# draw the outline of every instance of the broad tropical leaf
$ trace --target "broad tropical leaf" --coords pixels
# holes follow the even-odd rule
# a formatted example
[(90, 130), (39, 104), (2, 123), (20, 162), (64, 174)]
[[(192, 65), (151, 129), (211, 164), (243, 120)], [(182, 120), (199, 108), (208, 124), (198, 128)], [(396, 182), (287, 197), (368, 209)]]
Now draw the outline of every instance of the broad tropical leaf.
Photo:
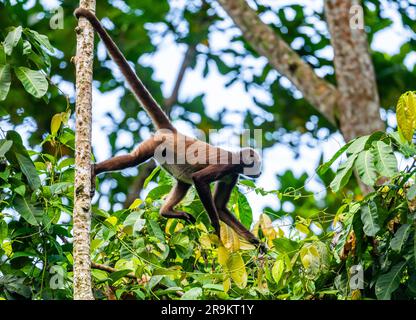
[(227, 266), (230, 273), (231, 277), (238, 287), (242, 289), (246, 287), (248, 277), (245, 265), (243, 260), (240, 254), (236, 252), (233, 252), (229, 257), (227, 262)]
[(390, 271), (380, 276), (379, 277), (375, 285), (375, 291), (376, 295), (379, 300), (391, 300), (391, 294), (399, 287), (401, 275), (403, 271), (404, 267), (406, 263), (402, 262), (392, 267)]
[(374, 161), (374, 157), (372, 152), (370, 150), (366, 150), (359, 153), (355, 166), (362, 181), (362, 182), (366, 184), (366, 185), (373, 186), (377, 178), (377, 173)]
[(410, 91), (401, 95), (398, 101), (396, 109), (396, 114), (398, 126), (400, 131), (404, 137), (408, 142), (412, 141), (414, 131), (416, 127), (416, 94)]
[(8, 140), (4, 139), (0, 139), (0, 157), (2, 157), (6, 154), (5, 153), (9, 151), (13, 144), (13, 141)]
[(325, 174), (327, 171), (336, 160), (356, 141), (357, 140), (352, 140), (337, 151), (330, 160), (320, 166), (319, 167), (317, 171), (321, 175)]
[(43, 211), (35, 207), (26, 200), (28, 199), (18, 196), (17, 196), (14, 201), (14, 206), (17, 212), (30, 224), (35, 226), (39, 225), (37, 218), (41, 218)]
[(16, 75), (23, 85), (26, 91), (31, 94), (36, 98), (40, 98), (46, 94), (48, 87), (48, 82), (44, 74), (39, 70), (32, 70), (28, 68), (24, 67), (18, 67), (14, 69)]
[(390, 245), (391, 249), (395, 251), (400, 252), (409, 235), (410, 230), (411, 226), (410, 224), (404, 224), (398, 229), (390, 243)]
[(354, 164), (357, 158), (356, 154), (350, 156), (346, 162), (342, 165), (340, 167), (334, 179), (331, 183), (330, 186), (333, 191), (333, 192), (337, 192), (345, 186), (348, 182), (351, 176)]
[(283, 259), (277, 259), (274, 264), (272, 268), (272, 276), (277, 285), (278, 285), (283, 274), (285, 268), (285, 264)]
[(25, 175), (32, 190), (36, 190), (40, 187), (41, 183), (40, 179), (36, 170), (36, 168), (31, 159), (28, 157), (19, 153), (16, 153), (16, 158), (24, 175)]
[(397, 172), (397, 160), (393, 152), (392, 147), (381, 141), (373, 142), (373, 148), (371, 149), (375, 160), (375, 165), (377, 170), (381, 176), (390, 177), (394, 176)]
[(368, 201), (366, 204), (361, 207), (361, 219), (364, 225), (363, 229), (365, 234), (373, 238), (380, 229), (378, 215), (377, 205), (372, 201)]
[(20, 25), (19, 27), (13, 28), (7, 35), (3, 43), (4, 51), (7, 55), (11, 55), (13, 51), (13, 49), (18, 43), (21, 37), (22, 32), (22, 28)]
[(253, 216), (251, 207), (245, 195), (239, 191), (237, 189), (236, 191), (237, 195), (236, 212), (237, 214), (238, 212), (238, 217), (241, 222), (245, 227), (249, 229), (251, 225), (253, 220)]
[(0, 101), (1, 101), (5, 100), (8, 94), (10, 88), (11, 82), (11, 76), (10, 65), (6, 64), (4, 65), (0, 65)]
[(223, 244), (225, 248), (232, 252), (236, 251), (240, 249), (240, 241), (236, 232), (226, 224), (222, 222), (220, 222), (220, 237)]

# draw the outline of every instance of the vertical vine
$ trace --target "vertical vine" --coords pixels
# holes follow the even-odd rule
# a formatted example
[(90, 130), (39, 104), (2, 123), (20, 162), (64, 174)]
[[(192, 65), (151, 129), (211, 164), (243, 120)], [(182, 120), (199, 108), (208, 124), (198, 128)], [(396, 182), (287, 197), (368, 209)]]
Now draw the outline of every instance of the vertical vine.
[[(91, 280), (90, 239), (91, 215), (91, 199), (90, 195), (91, 181), (91, 143), (92, 87), (94, 40), (94, 30), (88, 21), (84, 18), (80, 18), (76, 29), (77, 37), (77, 44), (75, 64), (76, 64), (76, 108), (75, 165), (76, 166), (74, 187), (75, 193), (73, 217), (73, 234), (74, 238), (73, 249), (73, 256), (74, 260), (73, 267), (73, 290), (75, 300), (93, 300)], [(95, 11), (95, 0), (80, 0), (80, 7)]]

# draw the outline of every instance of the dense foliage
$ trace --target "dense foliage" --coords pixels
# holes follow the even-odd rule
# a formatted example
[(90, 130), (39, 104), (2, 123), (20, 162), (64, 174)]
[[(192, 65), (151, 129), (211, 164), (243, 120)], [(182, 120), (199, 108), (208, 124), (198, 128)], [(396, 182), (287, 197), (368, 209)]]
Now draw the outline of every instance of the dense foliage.
[[(248, 180), (242, 180), (233, 192), (229, 207), (236, 216), (269, 246), (268, 254), (263, 254), (237, 237), (232, 230), (222, 225), (221, 240), (214, 236), (198, 197), (191, 191), (181, 206), (198, 220), (195, 225), (160, 217), (158, 211), (161, 202), (172, 186), (172, 180), (162, 169), (156, 168), (143, 184), (151, 190), (144, 200), (136, 199), (130, 207), (121, 210), (117, 195), (126, 192), (132, 177), (113, 174), (111, 190), (105, 195), (111, 205), (109, 211), (93, 206), (92, 248), (94, 295), (102, 299), (237, 299), (412, 299), (416, 296), (415, 161), (399, 171), (398, 162), (416, 157), (415, 145), (412, 141), (416, 120), (416, 97), (410, 91), (401, 97), (397, 106), (398, 133), (391, 130), (356, 139), (347, 144), (327, 163), (318, 168), (316, 176), (323, 185), (332, 188), (316, 195), (304, 187), (311, 178), (305, 174), (299, 177), (288, 171), (279, 176), (280, 190), (264, 190)], [(23, 2), (17, 1), (14, 6), (0, 4), (2, 43), (0, 47), (0, 117), (13, 125), (19, 125), (30, 119), (37, 127), (25, 140), (14, 129), (0, 134), (0, 299), (72, 299), (72, 220), (74, 164), (74, 134), (68, 124), (71, 114), (71, 100), (59, 91), (50, 79), (74, 81), (69, 57), (74, 54), (74, 19), (65, 19), (65, 29), (50, 33), (46, 22), (38, 19), (28, 23), (30, 15), (43, 10), (38, 2), (25, 11)], [(251, 70), (248, 77), (242, 60), (255, 55), (247, 44), (241, 52), (228, 49), (211, 49), (208, 40), (209, 28), (223, 19), (192, 3), (182, 11), (172, 12), (164, 1), (140, 1), (142, 14), (132, 11), (126, 14), (102, 0), (99, 10), (107, 13), (120, 28), (118, 39), (132, 61), (137, 61), (142, 53), (151, 53), (156, 50), (147, 33), (163, 38), (163, 33), (173, 33), (178, 43), (197, 46), (205, 77), (213, 66), (229, 78), (229, 83), (242, 82), (249, 93), (256, 86), (272, 92), (271, 106), (252, 98), (265, 113), (264, 117), (247, 111), (244, 124), (251, 128), (261, 123), (266, 133), (265, 148), (281, 142), (297, 148), (302, 132), (320, 140), (319, 128), (328, 128), (325, 137), (334, 129), (297, 98), (293, 90), (283, 90), (279, 83), (280, 78), (266, 64), (259, 72)], [(410, 40), (395, 56), (373, 51), (375, 69), (385, 71), (378, 76), (383, 108), (390, 110), (415, 74), (402, 64), (415, 44)], [(293, 20), (288, 20), (284, 9), (277, 11), (278, 24), (291, 24), (282, 35), (290, 44), (297, 38), (303, 39), (304, 45), (297, 51), (318, 69), (330, 66), (332, 61), (319, 55), (319, 51), (328, 45), (328, 37), (317, 29), (318, 42), (313, 42), (306, 30), (316, 27), (307, 20), (321, 13), (304, 11), (301, 6), (291, 6), (295, 13)], [(202, 95), (188, 101), (178, 101), (177, 119), (191, 122), (193, 112), (201, 117), (199, 128), (206, 130), (223, 126), (223, 116), (213, 119), (206, 117)], [(116, 131), (128, 130), (132, 120), (145, 125), (130, 94), (122, 97), (123, 119), (108, 136), (113, 154), (128, 146), (119, 147), (116, 142)], [(267, 207), (257, 222), (253, 220), (253, 215), (246, 197), (247, 191), (277, 197), (282, 205), (278, 211)], [(370, 38), (392, 22), (383, 16), (379, 1), (367, 1), (366, 14)], [(110, 91), (122, 85), (122, 81), (114, 81), (108, 66), (95, 71), (100, 91)], [(159, 101), (162, 96), (158, 83), (152, 80), (153, 69), (149, 67), (138, 70)], [(397, 4), (403, 23), (413, 29), (407, 7), (401, 2), (391, 1)], [(353, 172), (362, 183), (374, 187), (374, 191), (362, 198)], [(332, 169), (335, 160), (345, 153), (347, 157), (335, 173)], [(179, 33), (181, 20), (189, 21), (190, 29)], [(234, 66), (224, 62), (226, 54), (236, 57)], [(64, 8), (70, 12), (75, 8), (76, 2), (67, 1)], [(288, 202), (295, 208), (290, 213), (282, 209)], [(158, 22), (167, 27), (162, 33), (155, 27)], [(239, 43), (243, 40), (237, 35), (231, 42)], [(329, 72), (325, 77), (334, 82), (333, 74)], [(259, 6), (263, 13), (271, 9), (266, 6)], [(140, 47), (140, 53), (129, 49)], [(99, 182), (109, 181), (106, 175)], [(138, 135), (133, 142), (142, 140)]]

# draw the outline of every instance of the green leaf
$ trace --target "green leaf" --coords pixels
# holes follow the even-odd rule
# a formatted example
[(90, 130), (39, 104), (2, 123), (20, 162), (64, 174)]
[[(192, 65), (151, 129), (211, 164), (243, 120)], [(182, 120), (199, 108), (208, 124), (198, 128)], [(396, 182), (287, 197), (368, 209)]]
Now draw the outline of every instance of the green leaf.
[(32, 70), (28, 68), (24, 67), (18, 67), (14, 69), (16, 74), (16, 75), (23, 85), (26, 91), (32, 95), (37, 98), (41, 98), (47, 92), (48, 86), (48, 82), (44, 74), (39, 70)]
[(16, 210), (29, 224), (37, 226), (39, 225), (37, 218), (41, 218), (43, 211), (35, 207), (26, 200), (28, 199), (17, 196), (14, 201), (14, 206)]
[(193, 288), (191, 288), (191, 289), (185, 292), (181, 298), (181, 300), (196, 300), (201, 297), (203, 292), (202, 289), (203, 288), (197, 287)]
[(356, 141), (354, 140), (352, 140), (337, 151), (329, 161), (321, 165), (318, 169), (318, 173), (321, 175), (325, 174), (327, 171), (336, 160)]
[(16, 153), (16, 158), (18, 162), (23, 173), (26, 177), (30, 186), (31, 186), (32, 190), (36, 190), (40, 187), (41, 183), (40, 179), (36, 170), (35, 166), (30, 158), (26, 156), (19, 153)]
[(235, 253), (231, 253), (227, 261), (227, 267), (233, 280), (240, 289), (244, 289), (246, 287), (247, 283), (248, 277), (245, 265), (243, 260), (241, 256), (238, 252), (233, 252)]
[(18, 43), (21, 37), (22, 32), (22, 28), (20, 25), (19, 27), (13, 28), (7, 35), (3, 43), (4, 48), (4, 52), (8, 55), (11, 55), (13, 51), (13, 49)]
[(379, 277), (375, 285), (375, 291), (376, 295), (379, 300), (391, 300), (391, 295), (399, 286), (401, 278), (401, 275), (406, 264), (404, 261), (392, 267), (390, 271), (380, 276)]
[(280, 253), (290, 255), (288, 256), (293, 256), (298, 250), (300, 246), (297, 242), (290, 239), (284, 238), (277, 238), (272, 240), (276, 250)]
[(250, 229), (250, 227), (253, 221), (253, 216), (252, 209), (245, 195), (239, 191), (237, 189), (237, 199), (236, 208), (238, 213), (238, 217), (241, 222), (246, 228)]
[(31, 53), (32, 51), (32, 47), (29, 41), (25, 40), (23, 42), (23, 55), (27, 55)]
[(35, 41), (40, 45), (44, 47), (52, 53), (55, 51), (53, 46), (51, 45), (47, 36), (39, 33), (33, 30), (28, 30), (28, 34), (30, 34)]
[(111, 279), (113, 283), (127, 275), (132, 271), (128, 269), (124, 269), (126, 270), (119, 270), (114, 272), (110, 274), (109, 278)]
[(281, 278), (283, 274), (285, 268), (285, 264), (284, 261), (285, 260), (280, 259), (276, 260), (272, 268), (272, 276), (276, 284), (279, 284)]
[(407, 224), (404, 224), (398, 229), (390, 243), (390, 245), (391, 249), (395, 251), (400, 252), (409, 235), (411, 225)]
[(0, 220), (0, 243), (8, 237), (8, 225), (5, 220)]
[(397, 172), (397, 160), (393, 152), (392, 147), (381, 141), (373, 142), (372, 152), (375, 159), (375, 165), (377, 170), (381, 176), (390, 177), (394, 176)]
[(408, 142), (412, 141), (414, 131), (416, 127), (416, 94), (410, 91), (401, 95), (398, 101), (396, 108), (396, 114), (399, 131), (401, 132), (403, 136)]
[(366, 135), (353, 140), (351, 146), (346, 150), (347, 154), (357, 154), (364, 150), (368, 140), (370, 137), (370, 135)]
[(165, 239), (164, 234), (159, 225), (156, 221), (152, 220), (148, 220), (148, 223), (150, 227), (149, 233), (150, 233), (154, 236), (160, 240), (165, 241)]
[(366, 184), (366, 185), (373, 186), (377, 178), (376, 168), (375, 166), (373, 153), (369, 150), (367, 150), (360, 153), (359, 152), (355, 166), (362, 181), (362, 182)]
[(348, 182), (351, 176), (353, 167), (357, 157), (356, 153), (355, 155), (350, 156), (346, 162), (342, 165), (340, 166), (338, 171), (334, 179), (331, 183), (330, 186), (333, 191), (333, 192), (337, 192), (345, 186)]
[(146, 188), (150, 181), (160, 172), (161, 168), (160, 166), (157, 166), (146, 179), (143, 185), (143, 188)]
[(8, 94), (10, 88), (11, 82), (11, 74), (10, 67), (9, 63), (4, 65), (0, 65), (0, 101), (1, 101), (5, 100)]
[(378, 213), (377, 206), (373, 201), (369, 201), (361, 207), (361, 219), (364, 225), (363, 230), (366, 235), (372, 237), (374, 237), (376, 234), (380, 229), (380, 228), (378, 220)]
[(5, 153), (9, 151), (13, 144), (13, 141), (8, 140), (4, 139), (0, 139), (0, 157), (2, 157), (6, 154)]

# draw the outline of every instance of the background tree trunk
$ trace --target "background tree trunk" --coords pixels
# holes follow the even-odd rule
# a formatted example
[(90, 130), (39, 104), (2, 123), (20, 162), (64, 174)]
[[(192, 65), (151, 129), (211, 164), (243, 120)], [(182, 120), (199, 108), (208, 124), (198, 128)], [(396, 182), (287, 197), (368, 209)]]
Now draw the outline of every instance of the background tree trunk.
[(363, 9), (359, 0), (325, 0), (325, 10), (326, 18), (331, 36), (331, 41), (334, 51), (334, 63), (335, 67), (338, 91), (340, 92), (340, 99), (338, 103), (340, 122), (340, 129), (347, 142), (355, 137), (386, 129), (380, 117), (380, 104), (374, 69), (369, 52), (369, 46), (367, 36), (364, 29), (364, 24), (360, 26), (354, 19), (357, 18), (364, 23)]
[(359, 0), (325, 0), (325, 7), (328, 24), (335, 55), (335, 69), (338, 86), (336, 88), (325, 80), (318, 77), (312, 68), (271, 28), (261, 20), (255, 10), (250, 7), (245, 0), (217, 0), (239, 28), (245, 38), (259, 54), (267, 58), (271, 66), (288, 79), (303, 93), (305, 99), (333, 124), (339, 123), (339, 127), (346, 141), (385, 128), (379, 113), (379, 100), (372, 61), (368, 50), (369, 46), (364, 28), (356, 29), (351, 28), (350, 21), (353, 16), (350, 10), (352, 6), (362, 10)]
[[(74, 241), (73, 245), (74, 271), (73, 279), (74, 283), (73, 291), (75, 300), (93, 300), (91, 280), (90, 239), (91, 213), (91, 200), (90, 196), (91, 182), (91, 130), (92, 86), (94, 48), (94, 31), (92, 27), (86, 19), (81, 18), (76, 29), (77, 34), (76, 73), (76, 108), (75, 163), (76, 170), (74, 187), (75, 191), (74, 209), (73, 216), (73, 231)], [(95, 0), (80, 0), (80, 6), (95, 11)]]

